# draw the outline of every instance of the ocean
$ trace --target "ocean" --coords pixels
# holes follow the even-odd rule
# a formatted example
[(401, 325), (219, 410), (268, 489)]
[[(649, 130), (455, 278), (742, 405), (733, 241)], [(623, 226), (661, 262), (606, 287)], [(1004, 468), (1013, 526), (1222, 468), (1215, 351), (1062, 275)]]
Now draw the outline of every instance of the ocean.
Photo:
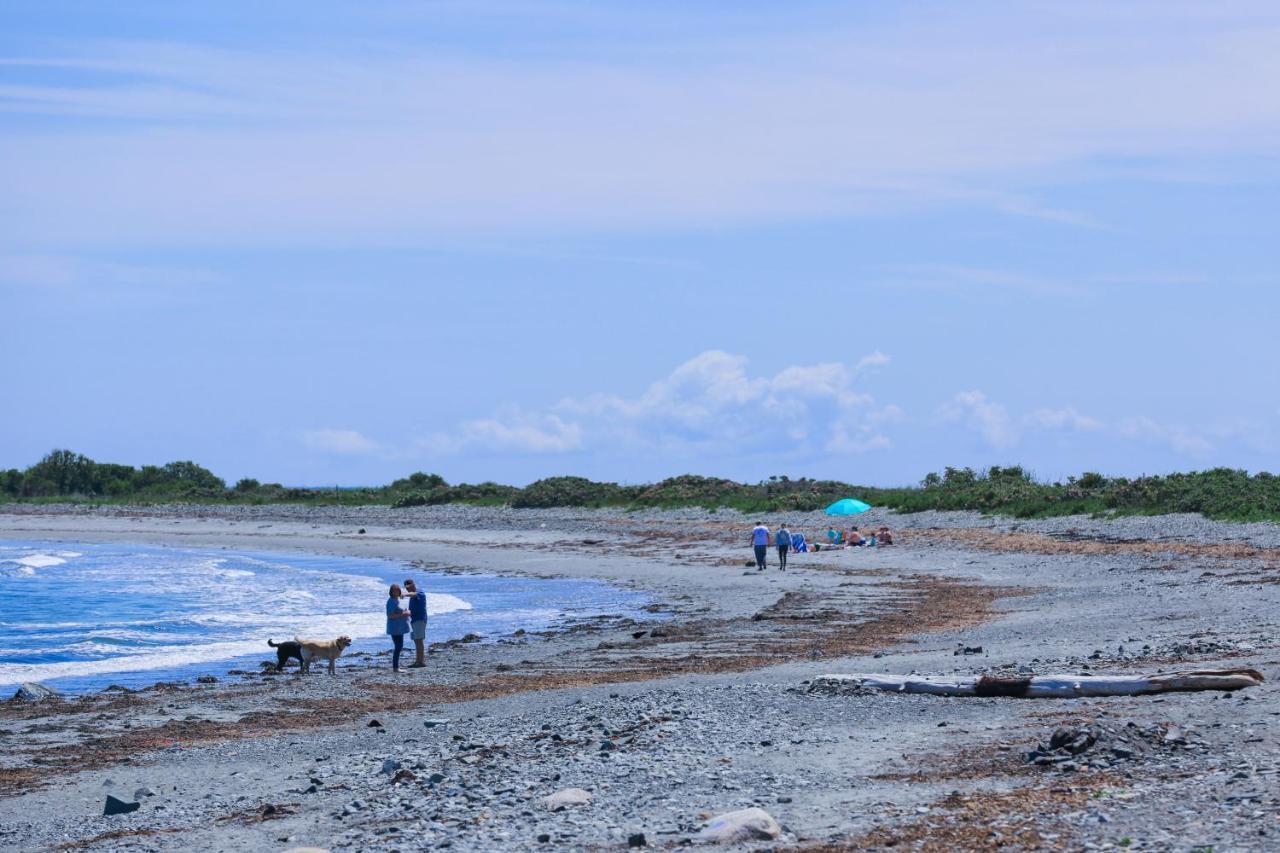
[(388, 584), (412, 577), (428, 592), (429, 643), (456, 638), (472, 632), (496, 639), (522, 628), (531, 633), (605, 615), (647, 619), (648, 596), (595, 581), (525, 578), (423, 571), (393, 560), (112, 544), (0, 540), (0, 690), (34, 680), (73, 694), (119, 685), (135, 689), (160, 681), (188, 680), (205, 673), (222, 677), (229, 668), (256, 670), (260, 660), (275, 659), (266, 639), (353, 637), (352, 651), (378, 651), (391, 647), (384, 632)]

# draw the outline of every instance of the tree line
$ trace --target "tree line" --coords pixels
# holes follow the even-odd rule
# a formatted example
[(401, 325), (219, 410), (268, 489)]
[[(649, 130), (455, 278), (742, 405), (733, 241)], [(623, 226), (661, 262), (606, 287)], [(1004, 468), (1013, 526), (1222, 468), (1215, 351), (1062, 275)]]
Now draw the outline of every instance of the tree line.
[(245, 478), (231, 485), (194, 461), (180, 461), (140, 467), (97, 462), (81, 454), (59, 448), (25, 470), (0, 471), (0, 497), (10, 500), (139, 503), (183, 502), (369, 504), (409, 507), (457, 503), (521, 507), (730, 508), (753, 513), (819, 510), (839, 498), (854, 496), (878, 506), (909, 512), (929, 510), (968, 510), (1024, 517), (1038, 517), (1073, 514), (1155, 514), (1184, 511), (1232, 521), (1280, 520), (1280, 478), (1268, 473), (1219, 468), (1204, 471), (1125, 478), (1091, 472), (1054, 482), (1041, 481), (1021, 466), (995, 466), (982, 470), (949, 467), (926, 475), (918, 485), (896, 488), (862, 486), (839, 481), (777, 476), (752, 484), (714, 477), (683, 475), (648, 484), (621, 484), (571, 476), (548, 477), (521, 487), (490, 482), (450, 484), (438, 474), (418, 472), (384, 486), (352, 488), (297, 488)]

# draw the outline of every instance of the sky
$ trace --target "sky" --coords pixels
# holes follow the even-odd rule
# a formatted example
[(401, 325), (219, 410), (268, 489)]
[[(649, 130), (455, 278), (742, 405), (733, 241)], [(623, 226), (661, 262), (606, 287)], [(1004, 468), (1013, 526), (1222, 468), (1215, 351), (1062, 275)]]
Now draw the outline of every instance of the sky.
[(847, 3), (376, 2), (179, 3), (4, 0), (0, 5), (0, 429), (0, 468), (29, 466), (56, 446), (135, 466), (192, 458), (230, 481), (247, 476), (294, 485), (376, 485), (421, 469), (457, 481), (523, 483), (559, 473), (638, 483), (687, 472), (754, 480), (782, 474), (907, 485), (942, 467), (1021, 464), (1047, 480), (1091, 470), (1123, 476), (1224, 466), (1275, 471), (1280, 443), (1280, 279), (1280, 8), (1271, 2)]

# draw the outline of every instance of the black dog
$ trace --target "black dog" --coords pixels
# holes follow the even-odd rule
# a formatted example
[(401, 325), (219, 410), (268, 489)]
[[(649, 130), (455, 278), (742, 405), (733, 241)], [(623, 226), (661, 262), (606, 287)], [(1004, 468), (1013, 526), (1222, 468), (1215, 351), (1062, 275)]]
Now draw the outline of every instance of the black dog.
[(268, 645), (276, 649), (277, 659), (276, 672), (282, 671), (286, 662), (291, 658), (296, 658), (301, 666), (303, 662), (301, 652), (301, 644), (296, 641), (285, 641), (279, 644), (274, 643), (272, 639), (268, 639)]

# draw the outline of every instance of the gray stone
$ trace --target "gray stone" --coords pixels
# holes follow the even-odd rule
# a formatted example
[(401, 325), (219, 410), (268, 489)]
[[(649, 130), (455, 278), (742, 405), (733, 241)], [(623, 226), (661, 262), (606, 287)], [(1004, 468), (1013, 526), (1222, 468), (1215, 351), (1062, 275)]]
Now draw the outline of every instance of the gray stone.
[(712, 818), (698, 836), (698, 840), (704, 843), (733, 843), (757, 840), (774, 840), (780, 836), (781, 828), (777, 821), (768, 813), (762, 809), (754, 807), (726, 813)]
[(593, 798), (592, 794), (580, 788), (567, 788), (559, 791), (543, 799), (544, 804), (548, 810), (559, 811), (569, 807), (589, 804)]
[(103, 812), (103, 816), (109, 816), (121, 814), (127, 814), (138, 810), (141, 804), (138, 802), (127, 802), (119, 799), (111, 795), (107, 795)]
[(21, 701), (35, 702), (61, 699), (61, 693), (55, 689), (37, 682), (24, 682), (14, 694), (13, 699)]

